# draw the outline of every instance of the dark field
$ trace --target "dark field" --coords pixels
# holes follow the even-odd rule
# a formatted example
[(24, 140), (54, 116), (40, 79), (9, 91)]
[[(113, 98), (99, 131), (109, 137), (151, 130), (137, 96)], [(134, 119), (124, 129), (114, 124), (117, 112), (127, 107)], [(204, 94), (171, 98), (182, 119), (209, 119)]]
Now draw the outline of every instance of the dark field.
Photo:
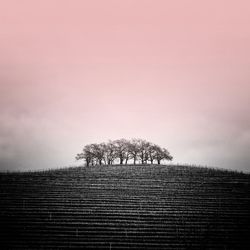
[(124, 249), (250, 249), (249, 222), (249, 201), (250, 197), (249, 193), (250, 175), (234, 172), (195, 167), (177, 166), (98, 166), (94, 167), (72, 168), (41, 172), (0, 174), (0, 220), (2, 231), (0, 249), (61, 249), (65, 248)]

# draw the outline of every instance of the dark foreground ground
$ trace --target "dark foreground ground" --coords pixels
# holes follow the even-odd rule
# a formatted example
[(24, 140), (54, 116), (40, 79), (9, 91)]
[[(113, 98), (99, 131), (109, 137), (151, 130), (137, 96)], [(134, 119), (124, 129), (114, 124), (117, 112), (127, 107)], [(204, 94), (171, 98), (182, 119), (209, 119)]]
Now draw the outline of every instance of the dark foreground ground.
[(0, 174), (0, 223), (3, 230), (0, 236), (0, 249), (62, 249), (66, 248), (93, 249), (224, 249), (250, 249), (249, 223), (250, 175), (240, 173), (202, 168), (179, 166), (98, 166), (94, 167), (73, 168), (50, 171), (27, 173)]

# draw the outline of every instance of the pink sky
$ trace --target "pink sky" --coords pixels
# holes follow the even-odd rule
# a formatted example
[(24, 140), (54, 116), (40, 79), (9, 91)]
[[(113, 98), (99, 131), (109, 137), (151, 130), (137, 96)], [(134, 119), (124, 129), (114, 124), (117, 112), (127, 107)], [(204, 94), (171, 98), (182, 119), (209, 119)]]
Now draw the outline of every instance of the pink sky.
[(109, 139), (140, 137), (147, 139), (167, 148), (174, 157), (174, 162), (205, 165), (249, 171), (250, 125), (250, 27), (250, 4), (248, 0), (229, 1), (217, 0), (204, 1), (196, 0), (169, 1), (165, 0), (90, 0), (45, 0), (41, 1), (29, 0), (1, 0), (0, 18), (0, 169), (19, 170), (50, 168), (76, 164), (74, 157), (86, 143), (105, 141)]

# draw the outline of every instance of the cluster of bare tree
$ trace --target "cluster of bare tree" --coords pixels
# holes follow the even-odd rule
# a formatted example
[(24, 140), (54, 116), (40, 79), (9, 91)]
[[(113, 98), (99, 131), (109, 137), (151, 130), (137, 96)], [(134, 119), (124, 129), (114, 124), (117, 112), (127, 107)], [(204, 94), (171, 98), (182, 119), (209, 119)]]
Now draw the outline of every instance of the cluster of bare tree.
[(130, 160), (134, 164), (138, 163), (144, 164), (157, 162), (159, 165), (164, 160), (172, 160), (173, 158), (168, 151), (168, 150), (145, 140), (139, 139), (134, 139), (130, 140), (124, 139), (118, 139), (120, 140), (109, 141), (108, 143), (92, 144), (86, 145), (83, 149), (82, 153), (76, 155), (76, 161), (81, 159), (85, 160), (87, 166), (92, 165), (101, 165), (103, 164), (107, 165), (111, 165), (118, 161), (120, 165), (121, 164), (128, 164)]

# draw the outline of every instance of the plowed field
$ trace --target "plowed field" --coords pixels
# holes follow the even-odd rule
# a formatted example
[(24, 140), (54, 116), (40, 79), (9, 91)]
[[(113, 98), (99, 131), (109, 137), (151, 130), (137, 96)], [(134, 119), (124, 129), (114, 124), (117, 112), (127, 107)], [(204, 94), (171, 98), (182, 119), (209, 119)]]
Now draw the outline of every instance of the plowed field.
[(195, 167), (179, 166), (138, 166), (107, 166), (83, 167), (38, 172), (22, 173), (0, 173), (0, 221), (3, 231), (0, 236), (1, 240), (1, 249), (64, 249), (68, 248), (91, 249), (225, 249), (250, 249), (249, 222), (250, 193), (249, 192), (250, 178), (249, 174)]

